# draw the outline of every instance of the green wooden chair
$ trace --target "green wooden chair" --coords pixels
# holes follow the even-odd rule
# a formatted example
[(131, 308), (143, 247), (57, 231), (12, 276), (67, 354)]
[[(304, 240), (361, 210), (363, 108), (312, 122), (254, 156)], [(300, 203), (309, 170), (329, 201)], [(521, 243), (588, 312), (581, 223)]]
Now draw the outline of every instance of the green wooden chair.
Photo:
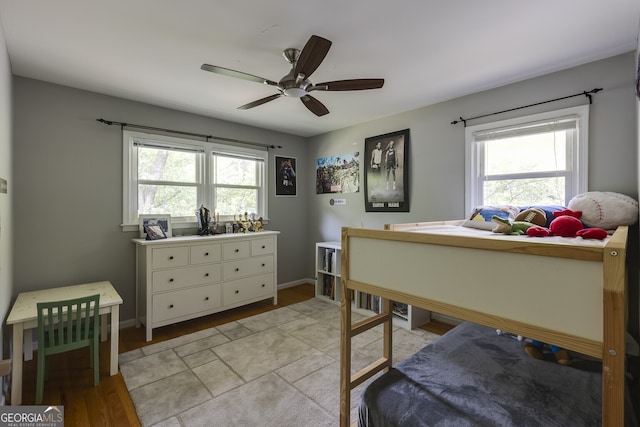
[(49, 302), (37, 303), (38, 325), (38, 334), (36, 404), (41, 404), (43, 396), (44, 380), (48, 375), (48, 356), (84, 347), (90, 347), (91, 363), (94, 373), (94, 384), (99, 385), (99, 302), (100, 294), (80, 298)]

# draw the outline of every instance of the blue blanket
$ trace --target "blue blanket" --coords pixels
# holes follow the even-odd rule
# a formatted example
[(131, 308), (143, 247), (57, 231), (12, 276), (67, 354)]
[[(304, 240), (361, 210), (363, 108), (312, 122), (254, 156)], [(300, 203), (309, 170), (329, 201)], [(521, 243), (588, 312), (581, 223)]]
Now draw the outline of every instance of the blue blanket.
[[(497, 335), (494, 329), (467, 322), (458, 326), (372, 382), (361, 395), (358, 426), (362, 427), (415, 426), (463, 427), (468, 426), (559, 426), (601, 426), (601, 406), (602, 384), (600, 363), (575, 363), (570, 367), (560, 365), (551, 360), (537, 360), (530, 357), (523, 351), (523, 343), (509, 337)], [(629, 415), (628, 426), (637, 425), (633, 416)]]

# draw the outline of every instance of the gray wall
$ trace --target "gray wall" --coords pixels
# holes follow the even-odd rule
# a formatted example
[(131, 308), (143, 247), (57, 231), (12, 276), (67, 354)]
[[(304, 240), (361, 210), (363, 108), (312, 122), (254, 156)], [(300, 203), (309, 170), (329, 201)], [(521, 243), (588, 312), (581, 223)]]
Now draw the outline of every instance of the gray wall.
[[(309, 142), (308, 169), (314, 168), (316, 158), (356, 151), (364, 152), (364, 138), (410, 128), (410, 197), (411, 211), (407, 213), (364, 213), (364, 194), (315, 195), (311, 198), (312, 240), (320, 241), (340, 239), (340, 226), (380, 228), (386, 223), (454, 219), (464, 218), (468, 213), (464, 211), (465, 145), (463, 124), (449, 124), (461, 116), (468, 118), (544, 101), (601, 87), (603, 91), (594, 96), (590, 111), (589, 186), (590, 191), (615, 191), (637, 198), (638, 191), (636, 158), (637, 154), (635, 103), (633, 85), (635, 61), (634, 54), (630, 53), (574, 68), (400, 114), (395, 116), (314, 137)], [(471, 122), (473, 124), (586, 103), (588, 98), (581, 96), (566, 100)], [(328, 202), (333, 197), (345, 198), (348, 204), (331, 206)], [(315, 193), (313, 183), (309, 183), (308, 192)], [(361, 178), (364, 165), (361, 158)]]
[[(6, 194), (0, 193), (0, 317), (3, 327), (0, 327), (0, 360), (4, 359), (9, 357), (8, 346), (4, 340), (4, 323), (8, 314), (13, 291), (12, 278), (12, 256), (11, 243), (13, 226), (11, 212), (12, 200), (14, 192), (12, 172), (11, 153), (12, 122), (11, 97), (12, 91), (11, 87), (12, 79), (2, 24), (0, 22), (0, 178), (7, 180), (9, 188)], [(0, 406), (5, 398), (2, 394), (3, 387), (0, 387)]]
[[(14, 77), (15, 103), (14, 165), (15, 183), (14, 223), (15, 227), (14, 257), (15, 287), (13, 298), (22, 291), (94, 281), (110, 280), (124, 299), (121, 320), (133, 320), (135, 311), (135, 251), (130, 239), (137, 237), (137, 232), (123, 232), (120, 226), (122, 219), (122, 138), (120, 128), (99, 123), (96, 118), (199, 133), (284, 146), (280, 149), (270, 151), (270, 166), (272, 171), (275, 154), (295, 157), (303, 161), (307, 159), (307, 143), (303, 138), (235, 124), (25, 78)], [(275, 185), (271, 181), (268, 201), (271, 220), (266, 228), (283, 232), (279, 239), (279, 284), (286, 284), (307, 277), (309, 273), (303, 264), (295, 261), (310, 245), (306, 236), (309, 225), (306, 214), (309, 202), (308, 196), (303, 192), (296, 197), (275, 198)], [(309, 177), (301, 175), (298, 185), (306, 188)]]

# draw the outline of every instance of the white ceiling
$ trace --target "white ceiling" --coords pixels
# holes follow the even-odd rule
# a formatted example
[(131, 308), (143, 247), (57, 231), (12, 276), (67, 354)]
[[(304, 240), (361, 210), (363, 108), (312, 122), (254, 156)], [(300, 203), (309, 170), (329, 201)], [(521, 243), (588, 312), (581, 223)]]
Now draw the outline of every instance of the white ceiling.
[[(0, 0), (0, 14), (13, 74), (207, 116), (303, 136), (316, 135), (634, 50), (637, 44), (640, 9), (639, 0), (325, 0), (118, 0), (98, 1), (76, 0)], [(317, 118), (295, 98), (281, 98), (246, 111), (236, 107), (278, 92), (271, 87), (200, 70), (203, 62), (279, 81), (290, 69), (281, 52), (290, 47), (301, 49), (313, 33), (334, 42), (326, 58), (311, 78), (312, 82), (357, 78), (385, 78), (383, 89), (347, 92), (313, 92), (314, 96), (327, 106), (331, 114)], [(109, 120), (132, 121), (130, 117), (104, 117)]]

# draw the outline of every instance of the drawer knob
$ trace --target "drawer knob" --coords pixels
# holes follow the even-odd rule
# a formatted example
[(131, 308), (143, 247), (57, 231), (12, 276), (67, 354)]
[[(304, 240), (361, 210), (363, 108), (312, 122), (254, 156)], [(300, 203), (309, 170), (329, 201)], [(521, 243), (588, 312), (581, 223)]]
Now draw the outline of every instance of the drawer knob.
[(260, 285), (264, 288), (265, 286), (266, 288), (266, 284), (265, 284)]
[(205, 297), (205, 301), (208, 301), (209, 299), (209, 297)]
[(169, 282), (174, 282), (174, 280), (175, 279), (171, 278), (170, 277)]
[(208, 277), (209, 275), (209, 273), (205, 273), (205, 277)]
[(207, 256), (210, 254), (207, 252), (203, 255)]
[(264, 245), (262, 245), (262, 249), (265, 249), (267, 247)]
[(169, 256), (169, 259), (172, 260), (174, 259), (174, 256)]
[(266, 264), (264, 263), (262, 263), (262, 267), (265, 267)]
[(239, 268), (236, 268), (235, 271), (238, 272), (239, 272)]
[(237, 290), (236, 289), (235, 294), (239, 294), (239, 290)]
[(168, 306), (170, 307), (169, 308), (171, 309), (175, 306), (172, 304)]
[(238, 253), (239, 251), (239, 249), (235, 249), (235, 252)]

